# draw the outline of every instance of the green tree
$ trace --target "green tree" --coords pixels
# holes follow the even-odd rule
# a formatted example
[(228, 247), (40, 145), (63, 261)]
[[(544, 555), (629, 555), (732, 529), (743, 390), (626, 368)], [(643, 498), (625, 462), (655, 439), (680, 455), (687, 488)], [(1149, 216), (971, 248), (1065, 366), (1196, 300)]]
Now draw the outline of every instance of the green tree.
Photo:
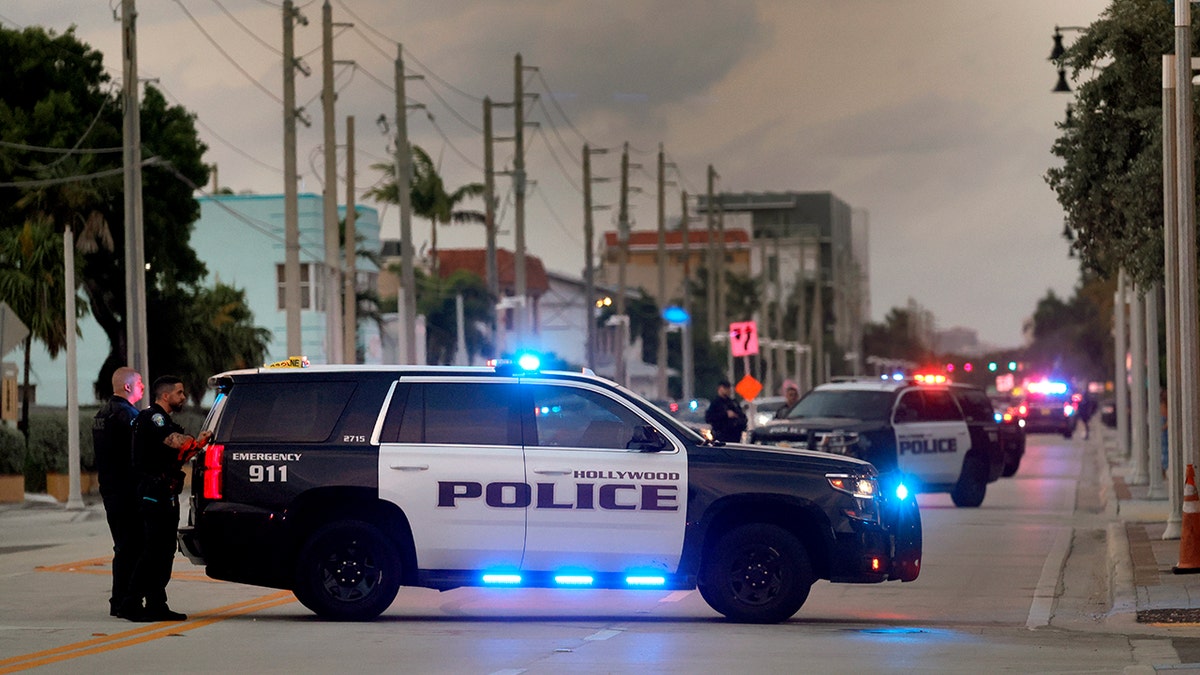
[[(1051, 150), (1063, 163), (1046, 171), (1046, 179), (1066, 212), (1065, 234), (1085, 269), (1110, 279), (1122, 266), (1141, 284), (1162, 277), (1162, 165), (1161, 54), (1174, 52), (1172, 3), (1155, 0), (1113, 0), (1109, 8), (1068, 47), (1060, 63), (1071, 72), (1076, 89), (1069, 119), (1059, 125), (1061, 133)], [(1085, 71), (1091, 77), (1078, 79)]]
[(418, 270), (417, 275), (417, 311), (426, 316), (426, 328), (427, 362), (433, 364), (452, 364), (457, 350), (457, 322), (456, 297), (461, 294), (464, 299), (464, 317), (466, 344), (469, 355), (475, 356), (492, 353), (494, 346), (490, 344), (487, 333), (482, 329), (494, 320), (494, 307), (486, 288), (486, 284), (477, 274), (464, 270), (457, 270), (444, 280), (438, 281)]
[(1072, 298), (1063, 301), (1051, 290), (1039, 301), (1033, 317), (1033, 340), (1024, 353), (1024, 360), (1038, 370), (1055, 373), (1065, 377), (1093, 380), (1108, 379), (1113, 369), (1114, 357), (1111, 336), (1115, 283), (1092, 275), (1076, 288)]
[(193, 402), (198, 406), (207, 389), (207, 379), (209, 375), (227, 370), (256, 366), (262, 363), (271, 337), (270, 331), (255, 325), (252, 314), (247, 307), (244, 291), (218, 282), (211, 288), (201, 288), (190, 294), (187, 314), (178, 318), (181, 322), (179, 333), (186, 334), (187, 348), (180, 353), (181, 359), (174, 370), (183, 380)]
[[(41, 213), (60, 227), (67, 222), (84, 224), (79, 242), (85, 254), (78, 274), (92, 314), (108, 338), (111, 350), (96, 380), (97, 396), (106, 394), (111, 372), (125, 361), (124, 250), (112, 242), (124, 242), (124, 191), (92, 178), (121, 174), (122, 104), (103, 69), (102, 55), (77, 39), (71, 29), (61, 36), (36, 27), (18, 31), (0, 29), (0, 126), (0, 186), (0, 210), (0, 229), (22, 228), (28, 219)], [(206, 148), (198, 139), (192, 114), (170, 105), (154, 86), (147, 86), (140, 105), (144, 154), (159, 161), (143, 171), (145, 258), (151, 263), (146, 285), (151, 358), (158, 372), (173, 372), (178, 366), (171, 355), (181, 348), (176, 338), (178, 324), (164, 323), (177, 312), (154, 312), (154, 308), (182, 309), (206, 271), (189, 246), (190, 229), (200, 213), (191, 185), (207, 183), (209, 168), (200, 160)], [(92, 193), (78, 202), (39, 198), (45, 179), (48, 175), (92, 181), (78, 190)]]
[(933, 355), (930, 346), (924, 343), (920, 336), (916, 319), (909, 310), (901, 308), (891, 308), (882, 323), (869, 323), (864, 327), (863, 346), (865, 356), (908, 361), (919, 363), (929, 362)]
[[(53, 357), (66, 346), (66, 330), (65, 313), (66, 291), (64, 283), (62, 238), (56, 235), (48, 219), (30, 219), (20, 228), (0, 229), (0, 300), (7, 303), (29, 330), (24, 347), (24, 389), (29, 392), (30, 378), (30, 357), (32, 342), (35, 338), (44, 344)], [(28, 438), (29, 397), (25, 396), (19, 426)]]

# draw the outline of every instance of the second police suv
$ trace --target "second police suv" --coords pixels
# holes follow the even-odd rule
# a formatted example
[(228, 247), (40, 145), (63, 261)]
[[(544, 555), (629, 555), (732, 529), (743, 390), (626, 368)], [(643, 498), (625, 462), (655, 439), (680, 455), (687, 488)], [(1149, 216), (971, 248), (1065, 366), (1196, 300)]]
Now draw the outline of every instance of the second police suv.
[(631, 391), (589, 374), (539, 371), (526, 367), (318, 367), (230, 371), (210, 378), (218, 393), (205, 427), (214, 430), (213, 443), (195, 460), (188, 525), (179, 531), (182, 550), (212, 578), (292, 590), (303, 604), (324, 618), (369, 620), (388, 608), (401, 585), (445, 589), (467, 586), (698, 590), (711, 607), (736, 622), (780, 622), (797, 612), (817, 579), (854, 583), (915, 580), (920, 570), (921, 526), (916, 502), (882, 488), (875, 468), (865, 461), (800, 450), (710, 443)]
[(802, 398), (785, 419), (768, 422), (752, 431), (751, 442), (812, 449), (863, 459), (878, 468), (883, 479), (922, 492), (949, 492), (956, 507), (978, 507), (984, 499), (987, 484), (1002, 476), (1008, 462), (1001, 434), (1005, 434), (985, 393), (977, 387), (940, 381), (885, 378), (861, 378), (819, 385)]

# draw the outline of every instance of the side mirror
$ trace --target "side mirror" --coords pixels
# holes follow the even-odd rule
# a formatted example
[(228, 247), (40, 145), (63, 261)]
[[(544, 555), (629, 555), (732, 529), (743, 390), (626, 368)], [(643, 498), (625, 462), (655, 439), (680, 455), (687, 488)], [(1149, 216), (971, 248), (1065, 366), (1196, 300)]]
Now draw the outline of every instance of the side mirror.
[(666, 438), (654, 427), (650, 425), (643, 425), (635, 428), (631, 439), (627, 445), (627, 449), (639, 452), (660, 452), (669, 449), (670, 445)]

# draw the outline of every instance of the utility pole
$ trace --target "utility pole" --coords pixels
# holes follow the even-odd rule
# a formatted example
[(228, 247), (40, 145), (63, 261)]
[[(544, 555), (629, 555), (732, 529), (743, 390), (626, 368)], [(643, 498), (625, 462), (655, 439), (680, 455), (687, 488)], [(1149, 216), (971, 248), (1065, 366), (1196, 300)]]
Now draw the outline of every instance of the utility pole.
[(1185, 455), (1184, 464), (1197, 464), (1197, 443), (1200, 439), (1200, 341), (1197, 313), (1198, 292), (1197, 281), (1196, 208), (1193, 121), (1195, 110), (1193, 95), (1191, 2), (1175, 2), (1176, 86), (1176, 141), (1178, 220), (1180, 243), (1178, 248), (1179, 264), (1180, 349), (1182, 386), (1180, 443)]
[(295, 71), (301, 67), (294, 54), (294, 23), (307, 24), (307, 20), (294, 8), (292, 0), (285, 0), (283, 7), (283, 53), (284, 181), (285, 256), (284, 271), (284, 306), (286, 318), (286, 339), (288, 356), (302, 354), (298, 205), (298, 178), (296, 148), (296, 122), (298, 114), (295, 96)]
[(346, 196), (346, 208), (344, 240), (344, 250), (345, 270), (344, 275), (343, 332), (344, 363), (357, 363), (357, 329), (356, 266), (356, 215), (355, 172), (355, 116), (348, 116), (346, 122)]
[(707, 278), (706, 283), (708, 291), (706, 300), (707, 332), (709, 338), (719, 330), (719, 324), (717, 320), (717, 306), (718, 284), (716, 269), (716, 259), (718, 254), (716, 240), (716, 228), (713, 208), (714, 184), (716, 173), (711, 163), (707, 171), (706, 207), (705, 211), (707, 231), (706, 265)]
[(682, 395), (685, 403), (690, 402), (694, 396), (693, 334), (694, 326), (694, 321), (691, 315), (690, 271), (691, 267), (689, 233), (689, 218), (687, 196), (687, 191), (681, 191), (681, 230), (683, 265), (683, 307), (687, 320), (683, 327), (682, 340)]
[(615, 358), (616, 380), (619, 384), (626, 385), (626, 367), (624, 355), (626, 351), (628, 318), (626, 311), (626, 273), (630, 232), (628, 201), (629, 186), (628, 181), (629, 165), (628, 142), (623, 145), (621, 165), (618, 225), (618, 290), (616, 302), (616, 308), (618, 335)]
[(499, 295), (496, 242), (495, 203), (495, 190), (492, 112), (493, 105), (490, 97), (485, 97), (483, 104), (484, 158), (484, 186), (486, 253), (486, 280), (488, 292), (494, 302), (498, 301)]
[(594, 227), (592, 213), (592, 200), (590, 148), (585, 142), (582, 152), (584, 225), (585, 254), (584, 269), (586, 326), (585, 365), (590, 369), (594, 369), (595, 365), (596, 331), (595, 322), (595, 290), (593, 249)]
[(725, 236), (723, 203), (717, 209), (716, 272), (717, 292), (716, 297), (717, 325), (720, 330), (728, 330), (729, 321), (728, 317), (726, 291), (727, 284), (725, 264), (727, 240)]
[(1164, 261), (1166, 342), (1167, 418), (1168, 460), (1166, 468), (1169, 506), (1167, 523), (1162, 536), (1164, 540), (1180, 539), (1182, 531), (1182, 502), (1183, 476), (1181, 472), (1184, 456), (1180, 444), (1169, 440), (1181, 438), (1181, 425), (1180, 414), (1182, 391), (1180, 356), (1179, 279), (1179, 255), (1180, 233), (1176, 210), (1178, 206), (1177, 196), (1175, 120), (1176, 95), (1175, 88), (1175, 56), (1163, 55), (1162, 101), (1164, 213)]
[(126, 363), (144, 376), (149, 378), (148, 346), (146, 308), (144, 233), (143, 227), (140, 121), (136, 33), (136, 12), (134, 0), (122, 0), (123, 70), (123, 130), (124, 174), (126, 309)]
[(332, 364), (338, 363), (342, 360), (341, 289), (338, 237), (338, 227), (335, 110), (332, 7), (329, 0), (325, 0), (322, 7), (323, 55), (322, 63), (323, 81), (322, 89), (324, 156), (323, 220), (324, 228), (324, 261), (325, 269), (324, 282), (326, 333), (326, 362)]
[(403, 337), (403, 350), (402, 363), (412, 365), (417, 364), (415, 279), (413, 253), (410, 182), (411, 176), (411, 160), (407, 132), (407, 107), (405, 89), (405, 78), (402, 53), (402, 46), (398, 43), (395, 65), (396, 115), (397, 136), (395, 145), (396, 183), (400, 208), (401, 260), (402, 309), (400, 313), (400, 332)]
[(657, 296), (660, 313), (657, 352), (657, 393), (659, 398), (664, 399), (668, 396), (667, 377), (667, 339), (666, 324), (662, 317), (662, 309), (666, 302), (666, 237), (665, 214), (665, 161), (663, 147), (660, 142), (657, 160), (657, 222), (658, 228), (657, 251)]
[(518, 301), (516, 312), (516, 320), (517, 345), (523, 345), (528, 338), (528, 320), (525, 237), (525, 188), (526, 182), (524, 152), (524, 104), (523, 69), (521, 53), (516, 53), (514, 65), (514, 162), (513, 167), (515, 234), (515, 284)]

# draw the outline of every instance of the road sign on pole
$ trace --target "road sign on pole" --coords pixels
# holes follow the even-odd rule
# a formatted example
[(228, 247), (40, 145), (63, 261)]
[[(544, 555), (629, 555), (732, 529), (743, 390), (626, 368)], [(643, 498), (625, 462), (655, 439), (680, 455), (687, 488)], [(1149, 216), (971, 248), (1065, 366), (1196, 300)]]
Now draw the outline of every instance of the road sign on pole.
[(755, 321), (730, 322), (730, 343), (731, 355), (735, 357), (757, 354), (759, 350), (757, 329)]

